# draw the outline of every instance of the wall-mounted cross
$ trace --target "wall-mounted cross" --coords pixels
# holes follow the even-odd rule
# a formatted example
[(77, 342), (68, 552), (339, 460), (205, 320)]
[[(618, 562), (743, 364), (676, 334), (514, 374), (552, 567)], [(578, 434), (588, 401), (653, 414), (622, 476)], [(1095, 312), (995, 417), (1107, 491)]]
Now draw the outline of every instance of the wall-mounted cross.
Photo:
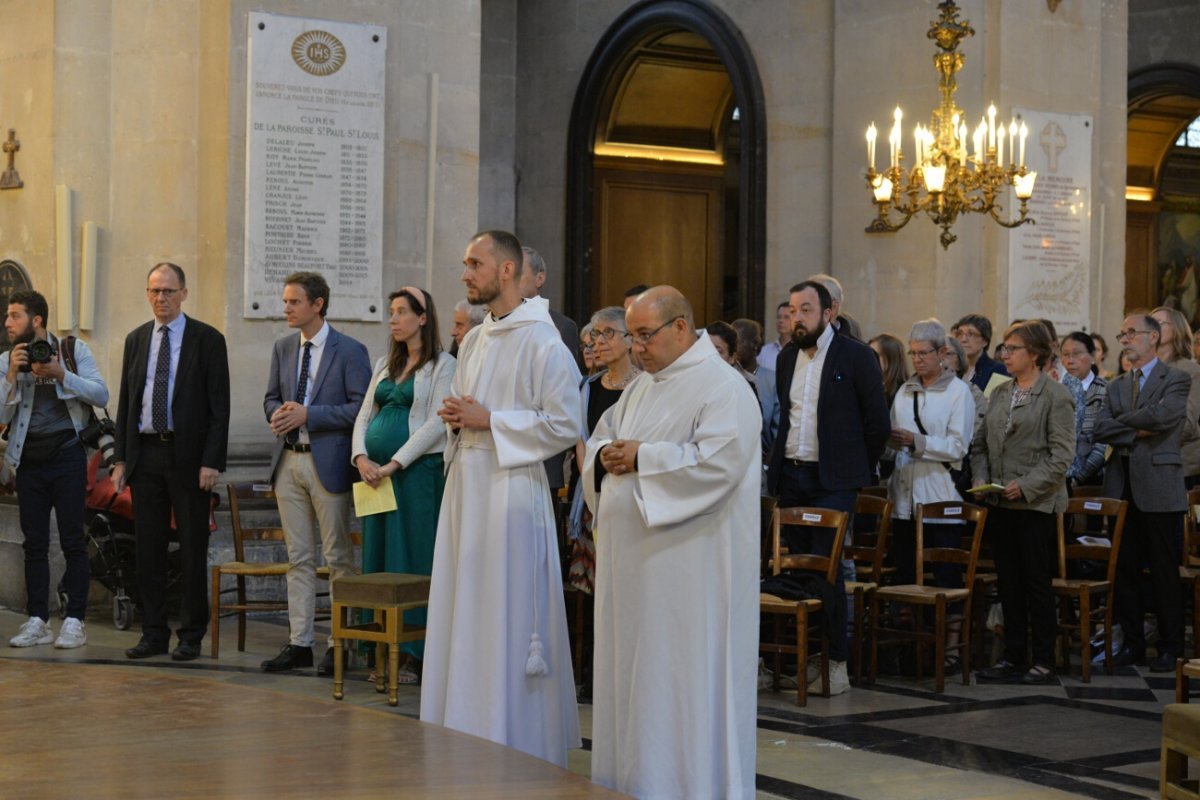
[(7, 167), (0, 176), (0, 190), (23, 188), (23, 183), (15, 167), (15, 159), (16, 153), (20, 148), (20, 141), (15, 138), (15, 129), (9, 128), (8, 137), (0, 147), (8, 157)]

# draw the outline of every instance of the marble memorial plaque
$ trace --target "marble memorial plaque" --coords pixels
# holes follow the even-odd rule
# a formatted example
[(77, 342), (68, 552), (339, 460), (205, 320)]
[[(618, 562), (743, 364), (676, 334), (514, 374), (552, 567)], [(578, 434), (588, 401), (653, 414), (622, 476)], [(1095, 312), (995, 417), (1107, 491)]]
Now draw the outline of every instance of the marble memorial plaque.
[[(1009, 252), (1009, 319), (1045, 318), (1053, 322), (1060, 336), (1074, 330), (1088, 330), (1090, 307), (1092, 176), (1092, 118), (1087, 115), (1062, 114), (1015, 108), (1013, 113), (1027, 124), (1026, 167), (1039, 173), (1028, 210), (1037, 223), (1012, 230)], [(1019, 202), (1009, 189), (1008, 208), (1019, 208)]]
[(248, 57), (244, 316), (250, 318), (282, 317), (282, 280), (293, 271), (308, 270), (323, 274), (331, 287), (330, 318), (378, 321), (381, 296), (386, 28), (253, 12), (249, 14)]

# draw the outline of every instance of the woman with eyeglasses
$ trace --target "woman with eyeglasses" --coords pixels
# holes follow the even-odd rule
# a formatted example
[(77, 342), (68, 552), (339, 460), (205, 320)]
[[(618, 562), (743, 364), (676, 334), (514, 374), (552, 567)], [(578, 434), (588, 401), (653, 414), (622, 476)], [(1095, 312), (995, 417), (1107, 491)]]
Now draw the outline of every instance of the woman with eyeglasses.
[[(1069, 390), (1043, 372), (1053, 353), (1054, 342), (1046, 326), (1035, 319), (1010, 326), (1003, 336), (1002, 356), (1011, 378), (994, 389), (977, 450), (972, 453), (973, 485), (996, 484), (1002, 488), (986, 496), (992, 505), (986, 525), (994, 555), (1004, 619), (1004, 656), (995, 664), (976, 673), (980, 680), (1006, 680), (1020, 676), (1026, 684), (1045, 684), (1054, 680), (1056, 617), (1052, 581), (1057, 561), (1057, 514), (1065, 510), (1068, 497), (1065, 477), (1075, 455), (1075, 409)], [(1027, 660), (1027, 634), (1032, 633), (1032, 661)]]
[[(584, 411), (584, 429), (576, 446), (576, 465), (580, 472), (584, 453), (584, 445), (603, 413), (619, 399), (623, 390), (642, 372), (632, 361), (631, 339), (626, 326), (624, 308), (612, 305), (595, 312), (590, 321), (590, 339), (596, 364), (604, 369), (582, 382), (581, 392)], [(594, 575), (594, 545), (591, 539), (590, 515), (584, 505), (582, 488), (577, 481), (573, 491), (569, 527), (570, 537), (573, 541), (569, 583), (591, 594)]]
[[(624, 307), (610, 306), (595, 312), (588, 325), (590, 339), (598, 372), (581, 383), (581, 393), (584, 410), (584, 428), (576, 448), (576, 473), (582, 472), (585, 444), (602, 415), (618, 400), (623, 392), (641, 372), (632, 360), (631, 337), (626, 327)], [(573, 485), (568, 527), (571, 549), (567, 582), (590, 596), (594, 590), (595, 550), (592, 528), (592, 517), (584, 502), (583, 486), (577, 475)], [(591, 649), (584, 657), (584, 682), (579, 691), (581, 699), (591, 700)]]
[(1192, 381), (1187, 400), (1186, 416), (1190, 423), (1185, 424), (1181, 442), (1181, 454), (1186, 485), (1189, 489), (1200, 483), (1200, 430), (1196, 427), (1200, 419), (1200, 365), (1195, 360), (1193, 350), (1193, 335), (1185, 317), (1179, 310), (1167, 307), (1158, 307), (1150, 314), (1161, 325), (1161, 336), (1156, 353), (1159, 360), (1171, 367), (1185, 372)]
[[(934, 318), (914, 323), (909, 335), (907, 355), (911, 360), (914, 374), (899, 387), (891, 407), (891, 432), (887, 454), (894, 458), (894, 468), (888, 482), (888, 496), (892, 502), (893, 562), (896, 567), (895, 583), (903, 585), (915, 584), (917, 566), (915, 512), (916, 506), (928, 503), (962, 501), (950, 471), (959, 469), (970, 445), (974, 422), (975, 406), (968, 386), (953, 373), (944, 369), (942, 361), (947, 338), (943, 324)], [(957, 544), (961, 536), (961, 523), (938, 520), (925, 528), (925, 544), (930, 547)], [(937, 586), (954, 587), (962, 585), (961, 568), (953, 565), (938, 565), (934, 578)], [(952, 628), (947, 645), (955, 645), (960, 632)], [(955, 668), (958, 659), (950, 658), (946, 668)]]
[(1093, 338), (1085, 332), (1075, 331), (1070, 333), (1063, 339), (1060, 349), (1062, 364), (1068, 373), (1080, 381), (1084, 392), (1084, 413), (1076, 428), (1076, 452), (1071, 468), (1067, 471), (1068, 488), (1078, 485), (1099, 485), (1104, 463), (1107, 446), (1092, 442), (1092, 434), (1097, 414), (1105, 401), (1108, 382), (1100, 375), (1095, 359), (1095, 346)]

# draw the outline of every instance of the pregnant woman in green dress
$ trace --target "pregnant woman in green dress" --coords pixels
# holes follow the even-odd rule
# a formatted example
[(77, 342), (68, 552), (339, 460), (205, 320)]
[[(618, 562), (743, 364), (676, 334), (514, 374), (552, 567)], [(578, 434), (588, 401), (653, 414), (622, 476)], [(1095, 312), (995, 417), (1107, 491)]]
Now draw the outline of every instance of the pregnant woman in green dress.
[[(456, 360), (442, 351), (432, 297), (421, 289), (406, 287), (389, 295), (391, 341), (388, 355), (379, 360), (354, 428), (352, 460), (364, 481), (373, 486), (390, 479), (397, 500), (397, 510), (363, 518), (363, 572), (431, 573), (436, 529), (444, 485), (443, 452), (446, 441), (445, 425), (435, 413), (449, 393)], [(401, 683), (416, 683), (423, 651), (423, 641), (401, 645), (406, 658), (399, 677)], [(424, 609), (406, 612), (405, 623), (423, 625), (426, 613)]]

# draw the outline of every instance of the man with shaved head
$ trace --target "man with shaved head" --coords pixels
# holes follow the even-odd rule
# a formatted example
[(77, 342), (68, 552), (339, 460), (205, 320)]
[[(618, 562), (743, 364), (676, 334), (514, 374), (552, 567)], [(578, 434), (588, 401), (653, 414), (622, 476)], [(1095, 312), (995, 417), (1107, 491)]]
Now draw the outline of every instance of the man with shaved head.
[[(719, 356), (706, 333), (695, 333), (691, 305), (675, 288), (659, 285), (640, 294), (625, 311), (633, 349), (645, 372), (633, 381), (601, 419), (587, 445), (583, 479), (587, 501), (597, 520), (592, 778), (601, 784), (638, 797), (748, 797), (754, 794), (758, 609), (758, 525), (752, 524), (759, 512), (761, 413), (741, 374)], [(677, 679), (679, 665), (685, 665), (686, 679)]]

